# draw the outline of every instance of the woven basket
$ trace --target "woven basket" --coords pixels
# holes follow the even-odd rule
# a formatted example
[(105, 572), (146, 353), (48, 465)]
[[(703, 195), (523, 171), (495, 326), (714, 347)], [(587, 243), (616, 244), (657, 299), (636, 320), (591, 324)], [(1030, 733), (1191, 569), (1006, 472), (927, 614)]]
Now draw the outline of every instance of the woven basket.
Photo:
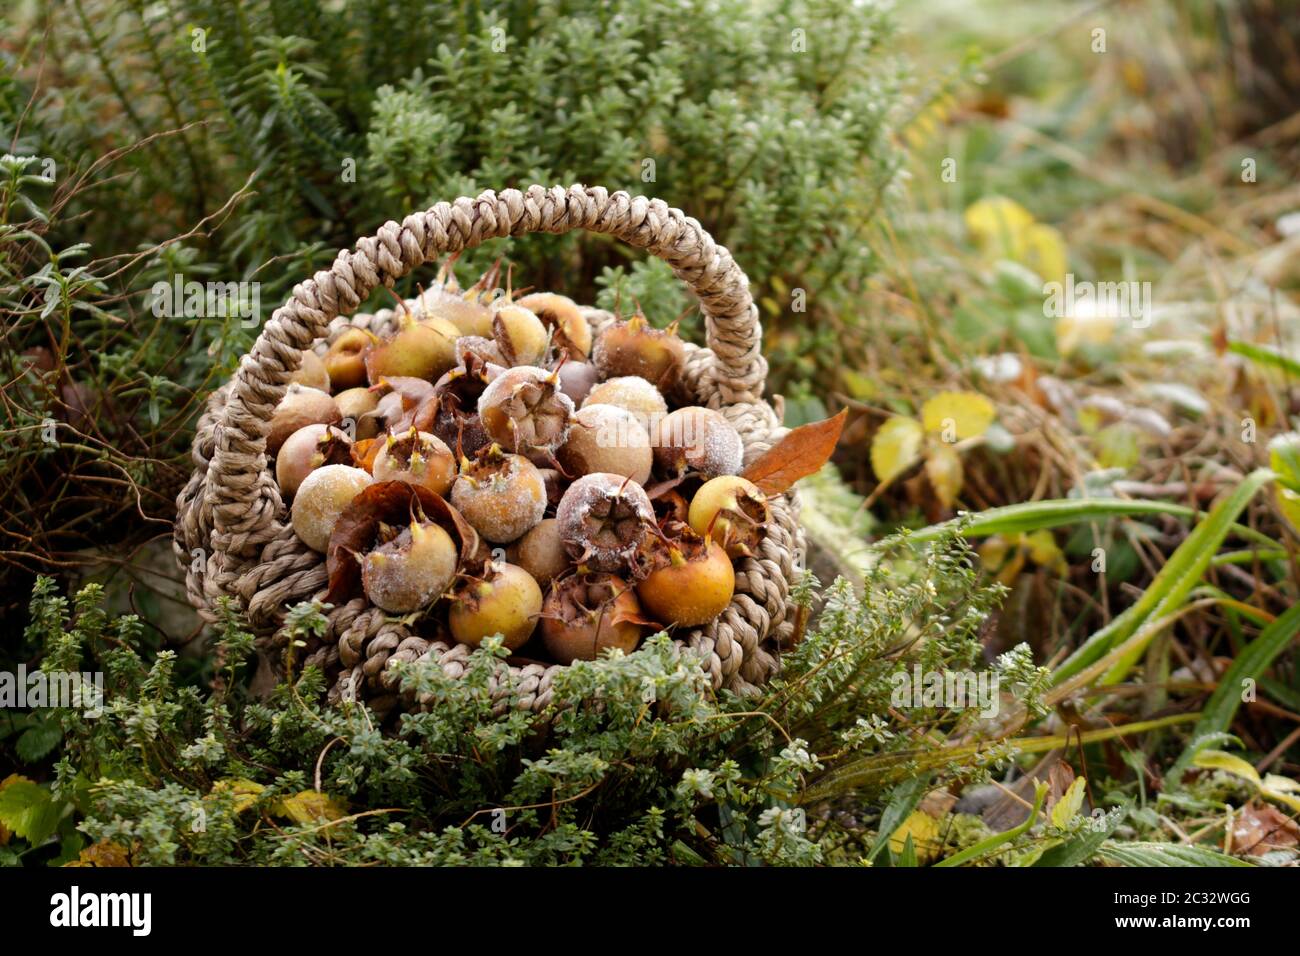
[[(283, 639), (284, 614), (296, 602), (323, 597), (327, 584), (324, 557), (303, 545), (293, 532), (264, 447), (270, 419), (306, 349), (321, 350), (351, 324), (384, 333), (393, 321), (393, 313), (351, 314), (378, 285), (389, 285), (422, 264), (495, 238), (541, 232), (561, 234), (577, 228), (608, 235), (662, 258), (699, 299), (706, 322), (708, 349), (688, 345), (681, 397), (720, 411), (742, 435), (747, 465), (785, 434), (774, 409), (761, 399), (767, 365), (760, 352), (761, 329), (745, 276), (725, 248), (717, 245), (697, 221), (664, 203), (596, 187), (531, 187), (527, 190), (488, 191), (389, 222), (349, 251), (340, 251), (331, 267), (295, 287), (289, 301), (275, 311), (232, 380), (210, 397), (193, 445), (195, 472), (179, 497), (174, 546), (187, 575), (188, 597), (204, 618), (212, 622), (217, 598), (233, 596), (266, 647)], [(789, 602), (789, 584), (803, 560), (804, 542), (793, 494), (772, 498), (769, 532), (755, 556), (738, 560), (734, 601), (709, 626), (674, 634), (678, 646), (696, 652), (715, 686), (751, 694), (777, 671), (780, 652), (794, 636), (794, 610)], [(328, 612), (328, 633), (307, 649), (307, 662), (319, 664), (334, 680), (331, 698), (363, 699), (381, 712), (423, 703), (400, 697), (388, 664), (433, 657), (452, 678), (462, 675), (470, 650), (440, 632), (411, 629), (359, 598)], [(550, 702), (552, 678), (561, 666), (522, 662), (501, 665), (492, 690), (500, 706), (540, 710)], [(595, 333), (612, 318), (608, 313), (587, 309)]]

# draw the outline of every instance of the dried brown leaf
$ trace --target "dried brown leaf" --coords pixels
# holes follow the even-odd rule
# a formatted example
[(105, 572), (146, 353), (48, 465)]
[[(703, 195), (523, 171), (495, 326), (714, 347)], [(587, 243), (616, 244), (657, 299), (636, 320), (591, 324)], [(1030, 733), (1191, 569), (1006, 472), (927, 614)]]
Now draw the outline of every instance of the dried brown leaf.
[(847, 409), (828, 419), (795, 428), (745, 470), (742, 475), (767, 495), (784, 493), (799, 480), (818, 471), (830, 459), (844, 426), (847, 415)]

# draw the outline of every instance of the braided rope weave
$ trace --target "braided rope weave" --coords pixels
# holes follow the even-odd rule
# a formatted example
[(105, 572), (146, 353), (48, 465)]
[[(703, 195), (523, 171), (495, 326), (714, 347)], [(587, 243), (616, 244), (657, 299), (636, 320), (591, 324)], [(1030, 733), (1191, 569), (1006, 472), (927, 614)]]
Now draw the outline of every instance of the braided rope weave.
[[(740, 432), (748, 464), (786, 434), (774, 410), (761, 398), (767, 367), (760, 350), (761, 331), (746, 277), (725, 248), (716, 244), (698, 222), (664, 203), (596, 187), (531, 187), (526, 190), (487, 191), (385, 223), (375, 235), (338, 254), (332, 266), (294, 287), (292, 297), (273, 314), (231, 381), (210, 397), (193, 445), (194, 474), (179, 496), (174, 547), (186, 575), (187, 596), (207, 621), (215, 620), (213, 605), (223, 595), (235, 596), (257, 634), (276, 640), (287, 609), (299, 601), (323, 597), (327, 581), (323, 556), (306, 548), (295, 536), (264, 450), (270, 420), (306, 348), (321, 351), (350, 325), (383, 333), (391, 327), (392, 311), (352, 315), (376, 287), (392, 283), (426, 262), (502, 237), (580, 229), (609, 235), (663, 259), (700, 300), (709, 348), (689, 346), (680, 388), (687, 399), (720, 411)], [(679, 647), (698, 655), (714, 686), (750, 694), (777, 672), (779, 653), (793, 638), (794, 616), (787, 594), (805, 553), (793, 494), (772, 498), (770, 531), (754, 556), (737, 561), (734, 600), (719, 618), (706, 627), (674, 635)], [(463, 673), (469, 649), (443, 636), (420, 636), (359, 599), (329, 611), (329, 634), (307, 657), (338, 676), (330, 697), (364, 698), (380, 712), (396, 706), (419, 707), (421, 701), (401, 700), (387, 667), (390, 661), (433, 658), (453, 678)], [(502, 664), (493, 693), (500, 704), (540, 710), (549, 703), (556, 666)], [(606, 311), (586, 309), (595, 333), (612, 318)]]

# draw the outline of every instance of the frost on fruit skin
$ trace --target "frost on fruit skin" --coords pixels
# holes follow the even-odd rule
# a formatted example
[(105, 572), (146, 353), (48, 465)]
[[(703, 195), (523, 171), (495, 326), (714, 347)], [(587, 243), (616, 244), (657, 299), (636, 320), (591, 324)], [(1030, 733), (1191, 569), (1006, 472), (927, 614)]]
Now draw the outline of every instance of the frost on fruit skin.
[(648, 534), (655, 517), (651, 503), (643, 487), (623, 476), (609, 473), (595, 473), (578, 479), (566, 491), (557, 508), (556, 516), (565, 546), (574, 562), (595, 571), (616, 572), (626, 569)]
[(653, 428), (657, 421), (667, 414), (667, 404), (661, 392), (648, 381), (637, 376), (624, 376), (610, 379), (595, 386), (583, 401), (583, 407), (596, 404), (608, 404), (618, 406), (632, 413), (649, 434), (653, 435)]
[(457, 548), (450, 535), (436, 523), (417, 520), (390, 541), (380, 545), (361, 558), (363, 587), (367, 597), (374, 605), (390, 613), (405, 614), (427, 607), (441, 597), (451, 583), (457, 571)]
[(413, 427), (402, 435), (388, 435), (376, 457), (371, 470), (376, 481), (398, 480), (425, 487), (436, 494), (446, 495), (457, 475), (454, 455), (443, 441), (430, 433), (419, 431)]
[(296, 534), (309, 548), (324, 553), (327, 549), (334, 526), (342, 511), (353, 498), (373, 482), (371, 475), (362, 469), (340, 464), (323, 466), (308, 474), (300, 486), (291, 506), (291, 523)]
[(644, 486), (650, 476), (653, 464), (653, 455), (648, 435), (632, 413), (618, 406), (603, 404), (589, 404), (578, 412), (567, 440), (556, 454), (560, 464), (569, 474), (577, 476), (600, 472), (623, 475)]
[(690, 406), (675, 410), (660, 420), (652, 438), (655, 447), (654, 456), (656, 466), (666, 475), (676, 476), (690, 469), (708, 478), (739, 474), (743, 465), (743, 443), (738, 432), (719, 412), (699, 406)]
[(486, 364), (506, 367), (507, 363), (498, 346), (492, 339), (480, 336), (462, 336), (455, 341), (455, 354), (459, 365), (463, 368), (465, 363), (464, 356), (468, 352), (476, 356)]
[(552, 453), (566, 440), (573, 422), (574, 408), (572, 400), (560, 391), (558, 376), (544, 369), (532, 366), (519, 366), (505, 371), (492, 380), (480, 395), (477, 406), (479, 417), (488, 436), (508, 450), (530, 456), (539, 452)]
[(516, 540), (542, 520), (547, 506), (547, 494), (544, 478), (538, 468), (522, 456), (502, 453), (494, 446), (465, 467), (452, 487), (451, 502), (483, 538), (495, 544), (505, 544)]

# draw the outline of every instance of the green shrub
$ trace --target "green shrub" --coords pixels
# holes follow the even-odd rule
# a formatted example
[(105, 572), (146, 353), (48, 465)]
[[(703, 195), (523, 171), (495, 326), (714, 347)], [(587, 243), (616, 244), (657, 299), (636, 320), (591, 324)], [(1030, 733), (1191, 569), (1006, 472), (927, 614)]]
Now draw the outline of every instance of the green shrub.
[[(635, 653), (570, 667), (555, 684), (556, 707), (539, 716), (517, 710), (494, 711), (489, 686), (501, 646), (476, 651), (463, 680), (449, 680), (436, 666), (408, 665), (405, 685), (432, 700), (426, 711), (408, 714), (386, 732), (362, 706), (323, 707), (324, 678), (313, 667), (282, 684), (269, 701), (252, 700), (244, 691), (253, 642), (228, 607), (219, 635), (220, 673), (211, 694), (176, 681), (174, 654), (141, 652), (141, 626), (134, 618), (106, 619), (94, 586), (78, 596), (74, 615), (46, 579), (34, 593), (29, 638), (44, 644), (49, 669), (84, 670), (89, 662), (106, 674), (106, 712), (95, 720), (69, 710), (54, 711), (64, 734), (52, 785), (27, 784), (0, 804), (0, 823), (24, 823), (26, 836), (9, 848), (15, 858), (70, 860), (88, 841), (129, 849), (137, 863), (717, 864), (855, 862), (866, 845), (846, 845), (835, 808), (847, 799), (865, 821), (901, 781), (976, 777), (1010, 752), (992, 740), (981, 755), (948, 756), (942, 747), (954, 728), (976, 731), (968, 713), (926, 707), (889, 717), (895, 675), (917, 663), (928, 669), (971, 668), (980, 654), (978, 634), (999, 591), (977, 587), (968, 549), (950, 538), (926, 550), (902, 548), (873, 573), (865, 601), (842, 579), (827, 590), (825, 610), (786, 661), (782, 675), (757, 700), (712, 693), (702, 670), (660, 635)], [(1002, 675), (1029, 705), (1034, 675), (1008, 658)], [(318, 607), (295, 608), (293, 627), (303, 635), (322, 624)], [(836, 775), (851, 763), (858, 772), (851, 786)], [(799, 600), (811, 599), (812, 580), (804, 580)]]

